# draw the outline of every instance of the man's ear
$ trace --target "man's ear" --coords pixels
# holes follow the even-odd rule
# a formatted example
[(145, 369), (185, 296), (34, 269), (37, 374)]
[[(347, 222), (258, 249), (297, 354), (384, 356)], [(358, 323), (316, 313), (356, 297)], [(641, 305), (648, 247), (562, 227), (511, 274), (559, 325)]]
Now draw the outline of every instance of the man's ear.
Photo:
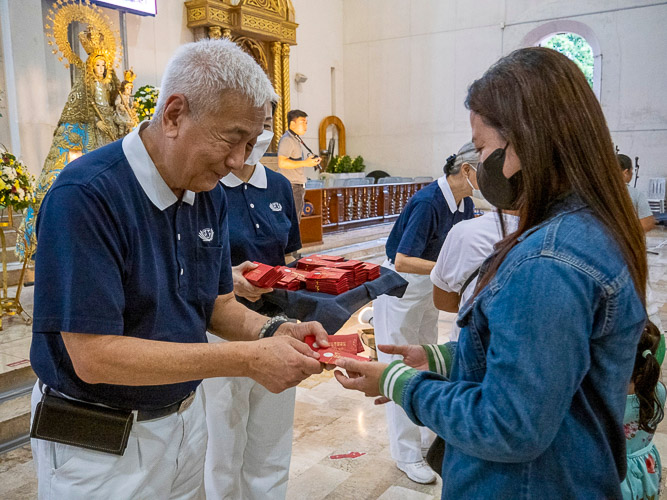
[(183, 123), (184, 119), (189, 112), (189, 107), (187, 99), (183, 94), (173, 94), (167, 98), (164, 108), (161, 125), (165, 136), (172, 139), (178, 136), (179, 130)]

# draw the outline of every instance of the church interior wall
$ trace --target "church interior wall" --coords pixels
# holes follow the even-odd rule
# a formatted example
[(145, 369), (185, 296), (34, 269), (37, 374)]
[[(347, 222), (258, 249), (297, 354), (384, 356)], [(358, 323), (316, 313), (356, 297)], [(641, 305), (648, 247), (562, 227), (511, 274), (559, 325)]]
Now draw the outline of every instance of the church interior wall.
[(518, 47), (529, 32), (544, 23), (571, 18), (589, 26), (598, 38), (602, 59), (600, 99), (615, 143), (628, 155), (640, 157), (639, 189), (647, 190), (649, 177), (666, 176), (667, 166), (664, 161), (667, 151), (667, 89), (664, 85), (664, 69), (667, 65), (666, 38), (667, 2), (620, 0), (611, 4), (602, 0), (550, 2), (530, 0), (481, 0), (477, 2), (425, 0), (344, 0), (345, 117), (349, 149), (364, 155), (369, 169), (382, 169), (399, 176), (440, 175), (444, 159), (470, 138), (468, 112), (463, 105), (468, 85), (494, 61)]
[[(381, 169), (400, 176), (439, 175), (445, 158), (470, 138), (469, 115), (463, 104), (468, 85), (498, 58), (521, 45), (527, 34), (548, 21), (573, 19), (589, 26), (598, 39), (602, 56), (600, 97), (614, 141), (630, 156), (640, 156), (640, 189), (647, 189), (649, 177), (665, 176), (667, 149), (667, 89), (664, 85), (664, 69), (667, 65), (666, 3), (646, 0), (619, 0), (612, 3), (602, 0), (545, 2), (533, 0), (410, 0), (293, 0), (298, 27), (297, 45), (290, 48), (291, 107), (306, 110), (311, 120), (305, 140), (315, 151), (319, 121), (332, 113), (342, 118), (346, 128), (348, 154), (364, 156), (368, 170)], [(52, 53), (44, 35), (45, 17), (52, 3), (48, 0), (0, 0), (8, 9), (21, 156), (32, 172), (38, 175), (50, 144), (52, 134), (70, 88), (70, 72)], [(186, 24), (186, 10), (182, 1), (159, 1), (157, 18), (126, 15), (129, 65), (136, 71), (135, 89), (144, 84), (158, 85), (167, 60), (178, 46), (195, 39)], [(7, 101), (11, 96), (4, 94), (0, 114), (0, 142), (11, 146)], [(118, 12), (103, 9), (117, 28)], [(298, 85), (294, 78), (299, 72), (309, 79)], [(3, 80), (5, 59), (0, 59)], [(335, 75), (332, 89), (331, 67)]]
[[(322, 119), (333, 114), (344, 120), (344, 94), (343, 83), (344, 55), (342, 39), (343, 27), (343, 0), (292, 0), (295, 11), (295, 20), (299, 25), (297, 32), (297, 45), (291, 47), (290, 58), (290, 103), (292, 109), (301, 109), (309, 115), (309, 127), (303, 139), (315, 153), (318, 142), (318, 126)], [(294, 79), (298, 72), (309, 78), (305, 82), (297, 84)], [(334, 68), (335, 82), (332, 86), (332, 68)]]

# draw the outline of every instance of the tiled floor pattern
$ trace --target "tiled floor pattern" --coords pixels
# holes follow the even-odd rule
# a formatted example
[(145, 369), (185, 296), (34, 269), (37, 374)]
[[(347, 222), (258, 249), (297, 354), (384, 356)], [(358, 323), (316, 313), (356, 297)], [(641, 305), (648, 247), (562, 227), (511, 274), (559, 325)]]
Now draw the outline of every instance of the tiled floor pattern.
[[(360, 394), (343, 390), (334, 379), (331, 372), (325, 372), (303, 382), (297, 389), (293, 450), (288, 497), (294, 500), (378, 499), (387, 500), (427, 500), (439, 497), (441, 482), (431, 485), (419, 485), (412, 482), (396, 468), (389, 454), (384, 410)], [(0, 456), (0, 498), (7, 500), (22, 500), (36, 497), (36, 487), (29, 445)], [(9, 370), (13, 363), (22, 363), (28, 358), (30, 330), (19, 318), (5, 318), (4, 330), (0, 332), (0, 373)], [(656, 249), (657, 255), (649, 254), (650, 280), (656, 300), (661, 306), (660, 313), (664, 327), (667, 327), (667, 242), (663, 247)], [(659, 427), (655, 440), (662, 456), (667, 458), (667, 418)], [(442, 313), (439, 322), (440, 341), (446, 340), (454, 315)], [(667, 240), (667, 230), (659, 229), (650, 233), (647, 240), (649, 248), (655, 247)], [(356, 459), (330, 459), (331, 455), (346, 453), (357, 450), (366, 454)], [(355, 316), (342, 328), (341, 333), (356, 332), (360, 326)], [(23, 296), (25, 308), (32, 311), (32, 289), (27, 288)], [(339, 235), (337, 241), (344, 241), (343, 236)]]

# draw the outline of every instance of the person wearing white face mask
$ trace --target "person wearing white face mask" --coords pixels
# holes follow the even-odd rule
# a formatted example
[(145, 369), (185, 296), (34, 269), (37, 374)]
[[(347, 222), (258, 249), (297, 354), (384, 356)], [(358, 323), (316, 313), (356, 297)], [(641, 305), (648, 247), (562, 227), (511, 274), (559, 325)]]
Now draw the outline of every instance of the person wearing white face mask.
[[(430, 277), (433, 284), (433, 301), (436, 308), (451, 313), (458, 312), (459, 306), (465, 303), (474, 291), (480, 266), (492, 252), (495, 244), (508, 234), (516, 231), (518, 224), (517, 211), (503, 210), (502, 218), (496, 210), (492, 210), (479, 217), (459, 223), (448, 233)], [(468, 165), (476, 174), (480, 156), (475, 149), (474, 144), (470, 142), (462, 147), (456, 158), (459, 165)], [(470, 194), (475, 198), (483, 200), (484, 198), (479, 189), (476, 175), (467, 179)], [(450, 335), (450, 341), (457, 341), (460, 328), (454, 321)]]
[[(402, 298), (381, 295), (373, 302), (376, 344), (426, 344), (436, 342), (438, 335), (437, 331), (438, 311), (433, 304), (432, 286), (429, 277), (446, 236), (455, 224), (473, 217), (473, 203), (470, 196), (474, 187), (470, 180), (476, 183), (476, 173), (470, 163), (465, 161), (466, 155), (471, 151), (476, 163), (478, 159), (473, 146), (465, 145), (458, 154), (449, 156), (443, 169), (445, 175), (420, 190), (411, 198), (396, 222), (388, 238), (386, 249), (387, 260), (383, 266), (397, 271), (409, 284)], [(399, 469), (415, 482), (427, 484), (436, 480), (436, 474), (423, 460), (423, 455), (428, 448), (433, 436), (431, 432), (416, 425), (408, 418), (403, 409), (393, 403), (387, 403), (386, 410), (391, 454)], [(398, 358), (378, 350), (379, 361), (387, 363)]]
[[(208, 378), (204, 384), (207, 423), (209, 434), (205, 467), (205, 487), (207, 498), (280, 499), (285, 498), (291, 457), (292, 431), (295, 397), (295, 387), (275, 395), (249, 378)], [(290, 183), (285, 177), (264, 167), (259, 161), (268, 148), (273, 137), (272, 126), (272, 105), (267, 105), (265, 127), (241, 169), (224, 177), (221, 181), (227, 197), (230, 232), (229, 236), (234, 283), (234, 292), (238, 300), (250, 308), (268, 316), (275, 316), (281, 312), (275, 306), (263, 302), (261, 296), (273, 289), (261, 289), (250, 284), (243, 276), (243, 272), (256, 267), (251, 261), (258, 261), (272, 266), (285, 264), (285, 255), (301, 248), (297, 217)], [(220, 341), (218, 337), (207, 334), (210, 343)]]

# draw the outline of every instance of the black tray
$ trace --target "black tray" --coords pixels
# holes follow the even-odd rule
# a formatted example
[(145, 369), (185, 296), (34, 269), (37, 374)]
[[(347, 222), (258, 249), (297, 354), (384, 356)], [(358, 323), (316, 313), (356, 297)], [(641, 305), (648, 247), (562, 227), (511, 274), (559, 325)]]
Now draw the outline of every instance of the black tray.
[[(353, 289), (338, 295), (309, 291), (305, 289), (294, 291), (276, 289), (272, 292), (263, 295), (264, 301), (274, 304), (280, 308), (288, 317), (298, 319), (302, 321), (319, 321), (327, 332), (331, 335), (338, 331), (351, 316), (362, 307), (382, 294), (398, 297), (402, 297), (409, 283), (395, 272), (384, 267), (380, 267), (380, 277), (362, 284)], [(297, 262), (293, 262), (289, 267), (294, 267)]]

